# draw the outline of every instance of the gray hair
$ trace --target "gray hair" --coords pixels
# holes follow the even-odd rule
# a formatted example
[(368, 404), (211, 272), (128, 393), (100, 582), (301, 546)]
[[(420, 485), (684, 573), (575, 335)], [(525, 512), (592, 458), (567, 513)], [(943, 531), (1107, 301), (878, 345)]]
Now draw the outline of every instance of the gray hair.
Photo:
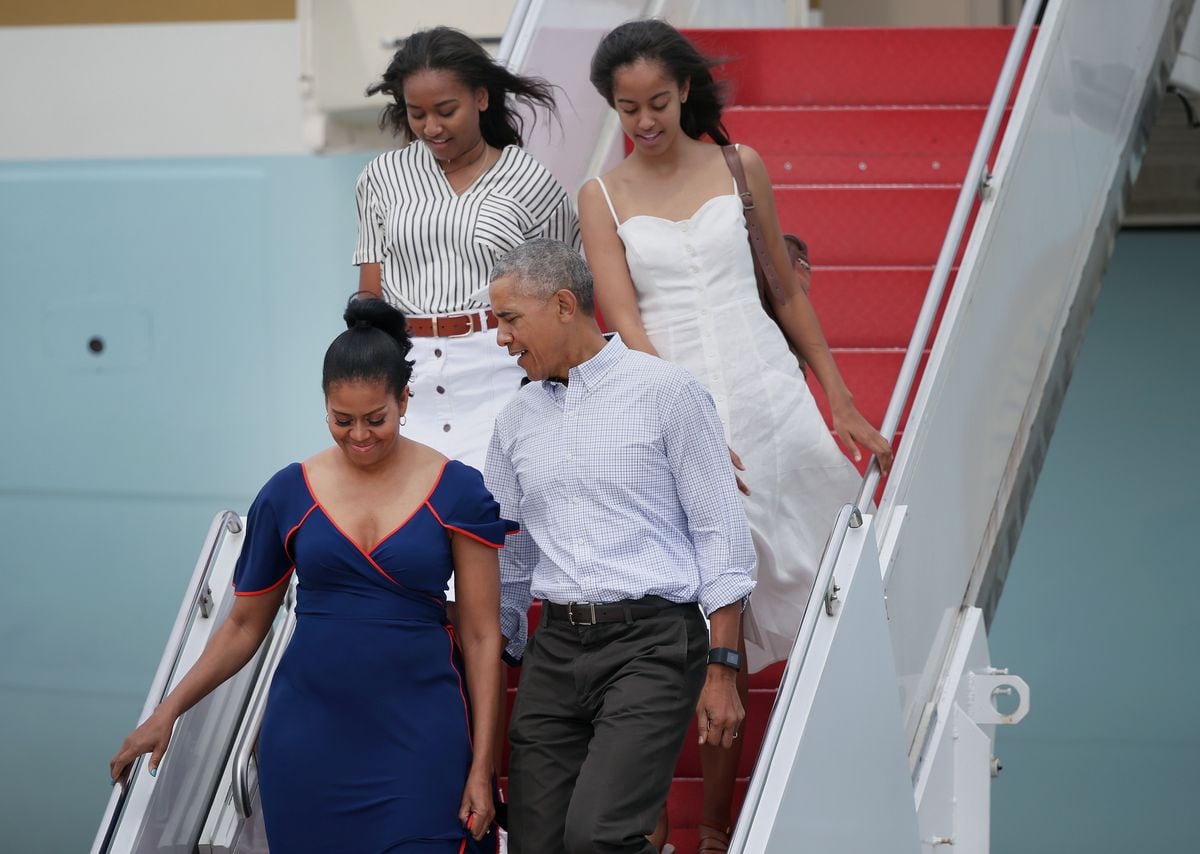
[(502, 278), (512, 277), (522, 293), (548, 300), (553, 294), (562, 289), (570, 290), (574, 295), (581, 311), (590, 317), (595, 315), (593, 280), (591, 272), (579, 253), (565, 243), (547, 238), (535, 238), (517, 246), (500, 258), (491, 271), (488, 283), (493, 283)]

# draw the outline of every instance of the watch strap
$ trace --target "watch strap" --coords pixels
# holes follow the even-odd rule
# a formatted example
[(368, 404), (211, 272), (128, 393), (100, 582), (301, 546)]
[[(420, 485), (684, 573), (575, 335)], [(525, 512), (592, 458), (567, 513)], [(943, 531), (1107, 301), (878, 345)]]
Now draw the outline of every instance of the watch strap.
[(715, 647), (709, 650), (707, 661), (709, 665), (716, 664), (728, 667), (736, 671), (741, 671), (742, 657), (738, 651), (734, 649), (725, 647)]

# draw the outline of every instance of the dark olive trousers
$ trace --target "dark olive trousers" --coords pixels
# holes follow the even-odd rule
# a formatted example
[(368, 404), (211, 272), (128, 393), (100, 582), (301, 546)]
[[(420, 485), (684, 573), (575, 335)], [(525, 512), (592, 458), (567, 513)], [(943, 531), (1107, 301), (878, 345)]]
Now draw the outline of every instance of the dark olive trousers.
[(668, 607), (657, 615), (627, 622), (582, 627), (544, 618), (527, 647), (509, 733), (512, 750), (509, 768), (509, 851), (513, 854), (651, 854), (655, 850), (644, 837), (653, 830), (668, 793), (678, 757), (705, 678), (708, 629), (696, 605)]

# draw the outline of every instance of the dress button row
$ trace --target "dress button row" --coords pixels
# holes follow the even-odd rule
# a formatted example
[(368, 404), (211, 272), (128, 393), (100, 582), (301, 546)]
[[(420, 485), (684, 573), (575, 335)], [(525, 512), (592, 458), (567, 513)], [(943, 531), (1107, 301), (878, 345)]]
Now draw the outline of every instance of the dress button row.
[(436, 387), (436, 392), (439, 394), (443, 394), (445, 393), (445, 389), (444, 387), (440, 385)]
[(436, 358), (440, 358), (443, 354), (441, 349), (437, 347), (434, 351), (434, 355)]
[(443, 425), (443, 432), (450, 432), (451, 430), (451, 425), (448, 423)]

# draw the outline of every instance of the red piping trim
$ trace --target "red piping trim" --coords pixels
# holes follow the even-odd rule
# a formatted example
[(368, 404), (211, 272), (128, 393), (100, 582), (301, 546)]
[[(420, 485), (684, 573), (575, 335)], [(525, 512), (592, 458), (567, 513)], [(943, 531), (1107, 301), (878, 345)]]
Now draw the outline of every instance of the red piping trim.
[(294, 564), (279, 580), (268, 587), (261, 590), (253, 591), (239, 591), (234, 586), (235, 596), (256, 596), (265, 594), (277, 588), (286, 582), (296, 568)]
[(443, 628), (446, 632), (450, 642), (450, 665), (458, 677), (460, 696), (463, 700), (464, 714), (464, 720), (466, 724), (467, 737), (469, 746), (473, 749), (473, 735), (470, 721), (469, 708), (465, 694), (463, 675), (458, 669), (454, 661), (455, 635), (453, 626), (443, 625)]
[(369, 551), (373, 553), (377, 549), (392, 536), (408, 524), (422, 508), (428, 504), (429, 500), (440, 485), (442, 479), (446, 468), (450, 460), (446, 459), (443, 463), (433, 484), (425, 497), (409, 515), (406, 519), (378, 541)]
[[(364, 551), (360, 545), (341, 528), (317, 498), (310, 484), (305, 464), (301, 463), (301, 468), (306, 488), (314, 502), (314, 507), (319, 507), (329, 523), (342, 537), (358, 551), (377, 572), (394, 585), (398, 587), (426, 597), (440, 606), (445, 608), (445, 602), (437, 597), (419, 590), (414, 590), (400, 583), (384, 570), (368, 552)], [(449, 460), (442, 467), (443, 472)], [(417, 509), (427, 504), (423, 502)], [(439, 471), (439, 483), (441, 476)]]
[(290, 550), (290, 543), (291, 539), (315, 509), (319, 506), (315, 502), (295, 526), (289, 530), (285, 536), (283, 543), (285, 552), (294, 563), (295, 559)]
[[(504, 545), (494, 543), (460, 527), (448, 524), (442, 519), (436, 510), (431, 504), (427, 504), (430, 511), (441, 526), (446, 529), (462, 534), (487, 546), (498, 550)], [(506, 532), (506, 536), (510, 533), (518, 533), (517, 532)]]
[(397, 532), (410, 522), (415, 515), (427, 504), (429, 499), (439, 486), (449, 461), (447, 458), (443, 463), (433, 484), (425, 497), (410, 513), (402, 522), (379, 540), (369, 549), (365, 549), (345, 532), (316, 495), (309, 478), (306, 465), (301, 463), (301, 469), (306, 488), (311, 498), (335, 528), (352, 543), (365, 555), (368, 556)]
[(375, 560), (352, 538), (343, 530), (316, 497), (309, 482), (306, 468), (302, 462), (301, 467), (307, 489), (317, 506), (319, 506), (327, 520), (335, 530), (363, 556), (373, 568), (394, 585), (402, 586), (377, 564)]

